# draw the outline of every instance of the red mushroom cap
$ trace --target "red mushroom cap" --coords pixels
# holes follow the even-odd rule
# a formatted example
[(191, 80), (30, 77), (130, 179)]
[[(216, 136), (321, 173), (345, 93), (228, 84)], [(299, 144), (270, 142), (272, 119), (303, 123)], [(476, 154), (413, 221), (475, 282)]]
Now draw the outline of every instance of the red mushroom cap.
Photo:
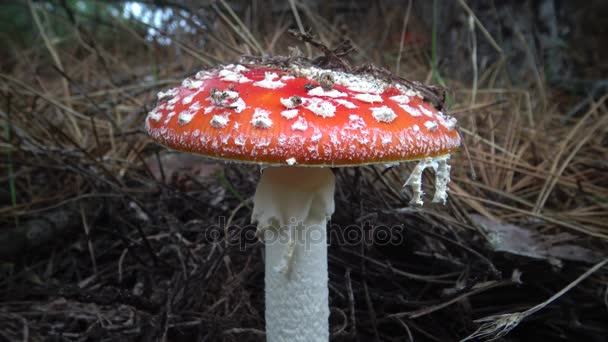
[(288, 69), (234, 65), (228, 65), (217, 69), (199, 72), (193, 79), (186, 79), (181, 86), (158, 94), (159, 103), (146, 119), (146, 129), (156, 141), (173, 149), (201, 154), (209, 157), (244, 162), (309, 166), (345, 166), (376, 163), (390, 163), (439, 156), (451, 153), (460, 146), (460, 137), (455, 128), (456, 120), (443, 114), (425, 101), (419, 93), (400, 84), (391, 84), (369, 75), (352, 74), (313, 67), (294, 66)]

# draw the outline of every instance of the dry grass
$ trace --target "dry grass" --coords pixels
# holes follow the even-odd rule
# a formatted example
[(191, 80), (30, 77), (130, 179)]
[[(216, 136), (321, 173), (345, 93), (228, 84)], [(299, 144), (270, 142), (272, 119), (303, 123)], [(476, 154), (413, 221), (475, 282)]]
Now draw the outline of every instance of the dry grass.
[[(309, 28), (328, 46), (350, 38), (358, 51), (350, 57), (353, 63), (372, 62), (397, 70), (406, 78), (432, 81), (430, 36), (424, 33), (424, 24), (391, 3), (344, 2), (344, 7), (316, 6), (298, 0), (267, 8), (258, 1), (232, 7), (222, 0), (205, 9), (206, 27), (196, 27), (198, 34), (174, 33), (171, 47), (146, 40), (141, 31), (109, 17), (116, 39), (99, 42), (95, 32), (79, 25), (60, 40), (45, 25), (49, 16), (68, 22), (66, 17), (29, 1), (41, 41), (2, 63), (0, 117), (6, 130), (0, 143), (2, 158), (0, 222), (0, 341), (70, 340), (259, 341), (264, 337), (262, 245), (252, 242), (244, 251), (217, 238), (234, 233), (214, 228), (222, 217), (230, 224), (247, 226), (258, 172), (254, 167), (182, 159), (181, 170), (164, 163), (169, 156), (146, 136), (141, 125), (158, 92), (206, 66), (237, 60), (242, 54), (284, 54), (295, 41), (286, 34), (287, 28)], [(331, 330), (336, 341), (459, 340), (478, 331), (487, 339), (501, 333), (506, 325), (485, 325), (480, 328), (475, 320), (524, 311), (550, 298), (608, 255), (608, 117), (607, 94), (596, 98), (567, 96), (543, 83), (541, 70), (530, 70), (531, 80), (514, 85), (507, 67), (510, 60), (499, 51), (501, 42), (483, 26), (483, 18), (472, 17), (468, 35), (478, 32), (466, 52), (485, 42), (498, 48), (499, 57), (470, 80), (451, 79), (449, 70), (440, 74), (451, 90), (452, 112), (458, 117), (465, 146), (453, 158), (449, 205), (409, 208), (409, 193), (400, 189), (412, 165), (338, 170), (337, 208), (332, 229), (368, 222), (374, 226), (403, 227), (404, 240), (397, 245), (330, 245)], [(551, 339), (600, 340), (606, 335), (608, 273), (600, 267), (524, 321), (509, 335), (514, 340)], [(578, 261), (534, 258), (492, 250), (495, 237), (474, 218), (476, 214), (499, 223), (510, 223), (543, 236), (546, 244), (532, 247), (546, 249), (566, 245), (590, 250), (595, 258)], [(403, 43), (404, 28), (422, 39)], [(573, 104), (587, 101), (579, 113), (568, 115)], [(198, 22), (185, 13), (175, 13), (194, 26)], [(302, 46), (306, 54), (316, 53), (308, 46)], [(467, 6), (461, 13), (475, 15)]]

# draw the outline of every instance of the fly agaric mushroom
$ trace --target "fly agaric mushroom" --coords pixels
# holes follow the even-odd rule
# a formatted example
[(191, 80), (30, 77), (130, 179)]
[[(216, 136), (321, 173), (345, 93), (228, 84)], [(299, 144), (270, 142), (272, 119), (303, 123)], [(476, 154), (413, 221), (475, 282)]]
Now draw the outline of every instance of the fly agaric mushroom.
[(433, 201), (446, 202), (449, 173), (447, 158), (460, 144), (460, 137), (455, 128), (456, 120), (442, 113), (424, 99), (420, 92), (401, 83), (363, 73), (355, 74), (299, 64), (253, 65), (230, 65), (199, 72), (194, 78), (184, 80), (181, 86), (158, 94), (158, 105), (145, 120), (147, 131), (158, 142), (173, 149), (200, 154), (221, 160), (261, 164), (265, 166), (255, 194), (252, 220), (257, 223), (266, 245), (265, 256), (266, 335), (268, 341), (328, 341), (328, 288), (326, 224), (334, 210), (334, 176), (329, 167), (337, 167), (421, 160), (405, 184), (413, 187), (413, 203), (422, 204), (421, 175), (426, 166), (436, 169), (436, 190)]

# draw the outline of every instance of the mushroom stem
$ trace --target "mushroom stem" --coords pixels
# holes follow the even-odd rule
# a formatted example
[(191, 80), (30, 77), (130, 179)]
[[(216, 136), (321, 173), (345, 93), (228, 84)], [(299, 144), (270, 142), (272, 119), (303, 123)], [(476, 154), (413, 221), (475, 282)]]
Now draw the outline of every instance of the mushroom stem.
[(329, 340), (328, 321), (329, 317), (326, 224), (334, 209), (334, 198), (335, 179), (332, 171), (326, 168), (286, 167), (267, 167), (263, 172), (255, 194), (252, 221), (256, 222), (265, 242), (265, 257), (266, 337), (268, 342), (285, 341), (308, 342), (323, 342)]

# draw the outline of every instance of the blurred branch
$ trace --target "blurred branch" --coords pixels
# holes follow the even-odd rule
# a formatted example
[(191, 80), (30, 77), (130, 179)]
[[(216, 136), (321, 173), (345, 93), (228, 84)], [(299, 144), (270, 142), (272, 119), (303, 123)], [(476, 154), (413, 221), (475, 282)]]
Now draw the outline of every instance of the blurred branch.
[[(165, 8), (173, 8), (182, 10), (190, 12), (194, 12), (192, 8), (182, 3), (174, 1), (164, 0), (140, 0), (139, 3), (158, 7)], [(106, 2), (116, 3), (121, 4), (131, 3), (133, 1), (127, 0), (106, 0)]]
[[(33, 5), (32, 0), (28, 0), (28, 5), (31, 12), (32, 17), (49, 53), (51, 56), (57, 68), (62, 71), (64, 70), (61, 60), (58, 54), (49, 39), (47, 35), (46, 31), (43, 27), (36, 10)], [(66, 106), (71, 109), (71, 103), (69, 100), (70, 93), (69, 90), (69, 86), (67, 80), (63, 79), (62, 82), (63, 87)], [(82, 139), (82, 132), (73, 117), (67, 116), (72, 126), (73, 131), (78, 139)]]

